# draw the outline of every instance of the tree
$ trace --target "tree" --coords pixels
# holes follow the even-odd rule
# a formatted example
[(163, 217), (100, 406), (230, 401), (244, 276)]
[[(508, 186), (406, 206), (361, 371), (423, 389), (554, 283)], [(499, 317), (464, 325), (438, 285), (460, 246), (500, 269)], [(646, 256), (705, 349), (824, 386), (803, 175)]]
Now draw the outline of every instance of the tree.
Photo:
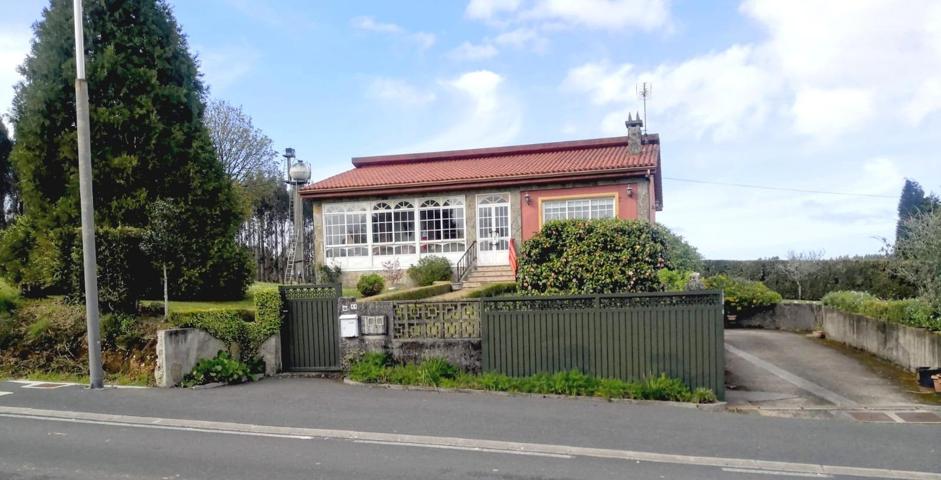
[(904, 226), (907, 233), (903, 238), (896, 242), (894, 250), (894, 268), (897, 273), (917, 286), (919, 294), (927, 300), (939, 315), (941, 315), (941, 209), (934, 210), (918, 214), (906, 220)]
[(900, 197), (898, 208), (898, 217), (896, 233), (896, 241), (904, 240), (907, 233), (906, 222), (913, 217), (921, 213), (928, 212), (936, 208), (941, 205), (941, 201), (935, 195), (926, 195), (923, 189), (919, 183), (910, 179), (906, 179)]
[(668, 228), (662, 225), (657, 225), (666, 243), (666, 261), (667, 267), (673, 270), (684, 272), (702, 272), (704, 265), (702, 256), (695, 247), (690, 244), (681, 236), (673, 232)]
[(12, 171), (10, 164), (9, 157), (12, 149), (13, 143), (9, 136), (7, 129), (1, 119), (0, 122), (0, 229), (5, 228), (7, 224), (7, 205), (9, 201), (12, 209)]
[(149, 213), (149, 226), (144, 232), (141, 248), (146, 252), (158, 267), (162, 269), (164, 304), (164, 314), (165, 318), (169, 317), (168, 267), (175, 265), (183, 258), (182, 249), (185, 242), (180, 233), (182, 229), (179, 220), (183, 217), (181, 206), (171, 201), (161, 199), (152, 204)]
[(787, 259), (778, 265), (778, 269), (789, 279), (794, 282), (797, 288), (797, 298), (799, 301), (802, 297), (802, 282), (822, 267), (823, 251), (809, 251), (796, 253), (789, 250)]
[(213, 100), (207, 107), (206, 122), (216, 154), (228, 177), (235, 182), (242, 183), (253, 173), (266, 172), (277, 169), (274, 160), (276, 153), (272, 147), (272, 140), (254, 126), (250, 117), (243, 112), (241, 107), (235, 107), (222, 100)]
[[(147, 227), (149, 206), (160, 198), (176, 198), (180, 205), (180, 234), (186, 241), (187, 256), (171, 273), (174, 294), (186, 298), (242, 298), (252, 272), (247, 252), (236, 244), (236, 235), (243, 213), (232, 186), (214, 152), (204, 121), (205, 88), (199, 77), (197, 65), (165, 0), (86, 1), (85, 18), (86, 67), (91, 99), (90, 111), (96, 224), (100, 227)], [(33, 250), (54, 232), (79, 225), (77, 158), (74, 124), (74, 53), (72, 33), (72, 1), (52, 0), (34, 29), (32, 49), (20, 69), (24, 79), (16, 88), (12, 116), (18, 137), (11, 155), (24, 211), (35, 231)]]

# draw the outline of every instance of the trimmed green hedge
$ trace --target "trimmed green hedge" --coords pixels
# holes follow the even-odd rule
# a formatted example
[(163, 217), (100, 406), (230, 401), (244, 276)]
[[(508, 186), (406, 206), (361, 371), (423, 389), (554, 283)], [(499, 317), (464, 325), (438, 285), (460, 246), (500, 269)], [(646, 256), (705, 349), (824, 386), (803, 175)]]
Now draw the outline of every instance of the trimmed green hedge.
[(656, 270), (665, 267), (666, 243), (663, 232), (647, 222), (631, 220), (607, 219), (603, 220), (568, 220), (547, 222), (537, 234), (523, 243), (520, 256), (517, 280), (521, 294), (585, 294), (647, 292), (661, 290)]
[(746, 315), (769, 309), (773, 307), (782, 301), (781, 295), (759, 282), (735, 279), (721, 274), (704, 279), (705, 286), (710, 289), (719, 289), (723, 291), (725, 314), (730, 315)]
[(517, 293), (517, 287), (516, 283), (494, 283), (477, 290), (470, 292), (465, 298), (485, 298), (494, 297), (506, 294)]
[[(830, 291), (868, 291), (881, 298), (903, 299), (916, 296), (917, 288), (911, 283), (895, 275), (891, 269), (891, 258), (883, 256), (867, 256), (863, 257), (845, 257), (820, 261), (822, 267), (810, 275), (802, 284), (802, 297), (806, 300), (819, 300)], [(752, 260), (704, 260), (703, 276), (711, 276), (719, 274), (756, 281), (760, 281), (786, 298), (797, 298), (796, 284), (782, 273), (779, 267), (785, 261), (777, 258)]]
[(382, 277), (378, 274), (372, 273), (374, 274), (367, 274), (360, 277), (357, 283), (357, 291), (365, 297), (377, 295), (383, 291), (385, 287), (385, 283)]
[(431, 285), (391, 292), (363, 299), (360, 301), (384, 301), (407, 300), (418, 300), (444, 294), (451, 291), (451, 282), (437, 282)]
[(838, 291), (829, 293), (823, 297), (822, 304), (842, 311), (866, 316), (872, 318), (914, 327), (924, 328), (941, 333), (941, 312), (934, 311), (929, 303), (917, 298), (898, 300), (883, 300), (867, 292), (853, 291)]
[(419, 286), (426, 286), (431, 285), (437, 281), (447, 281), (451, 279), (452, 273), (452, 268), (449, 260), (444, 257), (438, 256), (427, 256), (421, 258), (418, 263), (408, 268), (407, 274), (414, 283)]
[(254, 358), (260, 345), (270, 337), (280, 331), (282, 306), (280, 294), (277, 289), (262, 289), (255, 293), (256, 312), (235, 309), (186, 312), (173, 312), (170, 316), (170, 322), (179, 327), (199, 328), (206, 331), (229, 346), (235, 344), (239, 346), (242, 359), (247, 360)]

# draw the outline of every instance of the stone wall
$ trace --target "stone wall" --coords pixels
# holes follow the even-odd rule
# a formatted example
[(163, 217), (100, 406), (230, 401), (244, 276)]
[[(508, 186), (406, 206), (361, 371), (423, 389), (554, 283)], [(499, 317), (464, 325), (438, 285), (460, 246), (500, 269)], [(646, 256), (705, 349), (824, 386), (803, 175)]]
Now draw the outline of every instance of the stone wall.
[[(157, 365), (155, 371), (156, 386), (161, 387), (173, 387), (179, 384), (185, 375), (189, 373), (200, 360), (215, 357), (219, 351), (228, 350), (225, 343), (202, 330), (194, 328), (177, 328), (157, 331)], [(281, 368), (281, 353), (280, 334), (275, 334), (259, 346), (259, 355), (265, 363), (265, 375), (274, 375)], [(237, 347), (229, 352), (237, 355)]]
[(941, 335), (926, 330), (874, 319), (859, 315), (844, 312), (828, 307), (823, 307), (823, 328), (827, 338), (861, 349), (894, 363), (913, 372), (918, 367), (941, 367)]
[(785, 301), (778, 304), (772, 309), (764, 311), (745, 317), (737, 319), (736, 324), (741, 327), (773, 329), (798, 332), (821, 330), (823, 321), (823, 306), (818, 302)]

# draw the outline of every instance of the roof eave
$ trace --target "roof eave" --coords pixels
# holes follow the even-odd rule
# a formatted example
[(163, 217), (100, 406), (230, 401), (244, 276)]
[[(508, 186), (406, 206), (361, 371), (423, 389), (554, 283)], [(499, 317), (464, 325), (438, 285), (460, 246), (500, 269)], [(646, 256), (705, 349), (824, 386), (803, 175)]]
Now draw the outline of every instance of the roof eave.
[(407, 193), (417, 193), (480, 189), (484, 188), (535, 185), (553, 182), (579, 181), (599, 179), (621, 178), (627, 176), (641, 176), (650, 170), (650, 166), (613, 169), (608, 169), (573, 173), (569, 172), (558, 174), (489, 179), (460, 180), (429, 183), (335, 188), (315, 190), (300, 190), (301, 197), (306, 200), (321, 199), (350, 198)]

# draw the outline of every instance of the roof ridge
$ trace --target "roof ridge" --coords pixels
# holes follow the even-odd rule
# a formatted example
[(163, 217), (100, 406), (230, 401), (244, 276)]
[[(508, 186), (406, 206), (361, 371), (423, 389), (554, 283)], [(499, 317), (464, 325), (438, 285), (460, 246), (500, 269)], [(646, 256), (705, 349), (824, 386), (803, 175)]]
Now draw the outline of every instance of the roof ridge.
[[(357, 168), (366, 166), (396, 164), (401, 163), (418, 163), (428, 161), (458, 160), (469, 158), (482, 158), (512, 154), (517, 155), (532, 153), (552, 152), (578, 149), (599, 148), (614, 146), (626, 145), (628, 137), (624, 136), (591, 139), (506, 146), (430, 152), (358, 157), (352, 157), (352, 164)], [(656, 135), (651, 135), (650, 142), (644, 143), (660, 143)]]

